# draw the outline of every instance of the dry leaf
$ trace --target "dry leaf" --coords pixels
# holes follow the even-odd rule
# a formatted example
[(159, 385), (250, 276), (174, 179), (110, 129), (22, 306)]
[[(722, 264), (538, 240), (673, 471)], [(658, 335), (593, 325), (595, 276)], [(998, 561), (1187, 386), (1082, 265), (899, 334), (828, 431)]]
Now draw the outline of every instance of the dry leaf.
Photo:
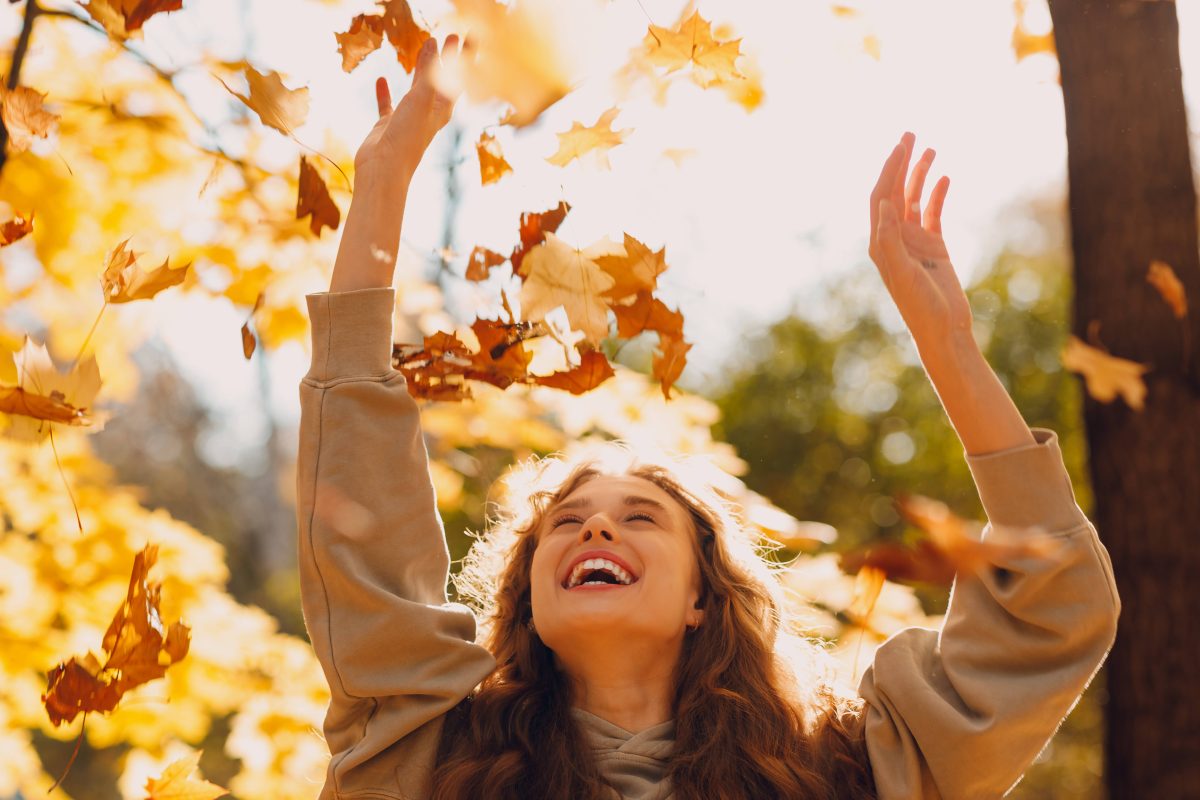
[(334, 33), (338, 44), (338, 49), (342, 56), (342, 69), (349, 74), (368, 55), (378, 49), (382, 45), (384, 23), (382, 15), (374, 14), (359, 14), (353, 18), (350, 29), (344, 33)]
[(123, 40), (130, 37), (141, 38), (141, 29), (147, 20), (156, 14), (176, 11), (182, 9), (182, 0), (91, 0), (83, 7), (91, 17), (103, 26), (110, 35), (119, 40)]
[(106, 301), (110, 303), (124, 303), (142, 299), (150, 299), (163, 290), (181, 283), (186, 277), (191, 262), (175, 269), (170, 267), (168, 258), (162, 265), (148, 272), (143, 272), (137, 264), (138, 254), (125, 248), (131, 237), (127, 237), (110, 252), (100, 281)]
[(557, 230), (564, 220), (571, 207), (567, 202), (561, 201), (556, 207), (543, 212), (522, 212), (519, 223), (519, 232), (520, 242), (509, 256), (514, 274), (524, 276), (526, 272), (523, 263), (524, 256), (531, 249), (544, 241), (546, 234)]
[(35, 138), (47, 138), (54, 127), (60, 119), (60, 115), (47, 111), (44, 106), (44, 101), (47, 95), (26, 86), (18, 86), (10, 91), (0, 84), (0, 116), (9, 135), (9, 144), (12, 151), (19, 152), (27, 150)]
[(1187, 305), (1186, 294), (1184, 286), (1170, 266), (1162, 261), (1154, 260), (1150, 264), (1146, 278), (1147, 282), (1151, 284), (1168, 304), (1177, 318), (1182, 319), (1187, 315)]
[(505, 256), (489, 249), (476, 245), (469, 256), (465, 277), (472, 281), (483, 281), (488, 278), (491, 268), (503, 263), (507, 260)]
[(525, 256), (522, 267), (525, 277), (521, 290), (521, 306), (524, 317), (529, 320), (542, 320), (551, 310), (562, 305), (573, 328), (582, 332), (590, 343), (597, 344), (608, 334), (608, 305), (600, 295), (615, 284), (613, 278), (603, 271), (593, 259), (593, 250), (589, 248), (582, 250), (572, 247), (553, 233), (547, 233), (544, 242), (530, 250)]
[(653, 292), (657, 287), (657, 277), (667, 269), (665, 258), (665, 246), (658, 251), (652, 251), (644, 244), (629, 234), (624, 233), (623, 253), (598, 257), (595, 262), (614, 279), (614, 285), (603, 294), (612, 300), (620, 300), (640, 292)]
[(295, 90), (287, 89), (277, 72), (260, 73), (246, 62), (239, 62), (249, 87), (249, 98), (235, 91), (219, 78), (227, 90), (256, 112), (263, 123), (287, 135), (305, 123), (309, 109), (309, 90), (304, 87)]
[(481, 180), (481, 185), (486, 185), (497, 182), (506, 174), (512, 172), (512, 167), (504, 157), (498, 141), (490, 134), (483, 132), (475, 146), (480, 164)]
[(680, 376), (686, 364), (686, 355), (693, 345), (684, 341), (682, 336), (660, 334), (659, 345), (652, 362), (652, 376), (660, 382), (663, 394), (665, 399), (670, 400), (670, 389)]
[(1131, 408), (1139, 411), (1143, 409), (1147, 390), (1142, 375), (1152, 367), (1134, 361), (1112, 356), (1102, 350), (1090, 346), (1071, 335), (1061, 354), (1061, 362), (1064, 368), (1083, 375), (1089, 395), (1101, 402), (1112, 402), (1119, 394)]
[(702, 87), (725, 81), (745, 79), (744, 75), (735, 68), (735, 62), (739, 55), (740, 38), (727, 41), (716, 41), (712, 35), (710, 22), (701, 17), (698, 11), (694, 11), (691, 16), (674, 30), (651, 24), (643, 42), (646, 58), (652, 65), (664, 67), (669, 73), (691, 64), (693, 80)]
[(301, 219), (306, 215), (311, 214), (310, 229), (319, 239), (323, 226), (336, 231), (340, 222), (340, 211), (330, 195), (326, 183), (315, 168), (305, 156), (301, 156), (296, 218)]
[(34, 214), (30, 213), (27, 219), (24, 215), (18, 215), (0, 224), (0, 246), (7, 246), (32, 232)]
[(229, 793), (224, 788), (192, 775), (197, 770), (202, 751), (197, 751), (177, 760), (165, 768), (160, 778), (148, 778), (144, 788), (147, 794), (145, 800), (213, 800)]
[(93, 426), (99, 420), (89, 411), (102, 383), (94, 354), (82, 359), (65, 372), (54, 364), (44, 344), (38, 346), (26, 335), (14, 365), (18, 387), (0, 387), (0, 412), (13, 415), (3, 433), (6, 438), (21, 441), (38, 442), (50, 432), (50, 423)]
[(620, 113), (620, 109), (614, 106), (606, 110), (591, 127), (584, 127), (579, 121), (574, 121), (569, 131), (557, 134), (559, 146), (557, 151), (545, 160), (560, 167), (590, 152), (594, 153), (600, 165), (605, 169), (612, 169), (606, 153), (621, 142), (633, 130), (629, 128), (613, 132), (611, 125), (616, 116)]
[(846, 610), (847, 615), (855, 625), (864, 628), (868, 627), (869, 618), (876, 605), (886, 579), (887, 575), (881, 568), (867, 565), (858, 570), (856, 577), (853, 598), (850, 605)]
[(618, 323), (618, 335), (623, 338), (631, 338), (645, 331), (654, 331), (667, 336), (682, 337), (683, 316), (677, 311), (671, 311), (659, 300), (651, 295), (649, 291), (644, 290), (638, 292), (634, 303), (627, 305), (616, 305), (612, 307)]
[(543, 376), (536, 376), (534, 379), (537, 384), (566, 390), (577, 395), (586, 393), (614, 375), (612, 367), (603, 353), (597, 350), (591, 350), (584, 353), (580, 364), (568, 371), (558, 372)]

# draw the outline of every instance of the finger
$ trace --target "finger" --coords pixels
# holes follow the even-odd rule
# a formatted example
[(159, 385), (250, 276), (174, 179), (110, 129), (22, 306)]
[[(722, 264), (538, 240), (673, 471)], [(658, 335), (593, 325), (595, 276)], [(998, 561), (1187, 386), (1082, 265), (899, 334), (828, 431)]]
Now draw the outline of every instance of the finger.
[(925, 211), (924, 227), (932, 232), (940, 234), (942, 230), (941, 223), (941, 216), (944, 203), (950, 182), (949, 176), (942, 176), (935, 185)]
[(894, 174), (903, 155), (903, 145), (898, 143), (885, 161), (876, 184), (870, 195), (870, 209), (871, 239), (875, 240), (878, 223), (878, 209), (879, 201), (887, 196), (894, 181)]
[(915, 134), (907, 132), (901, 137), (901, 142), (906, 150), (900, 162), (899, 168), (895, 175), (889, 198), (898, 210), (904, 205), (904, 190), (913, 148), (915, 144)]
[(907, 260), (907, 250), (901, 238), (899, 210), (888, 198), (880, 200), (879, 209), (878, 242), (885, 264), (892, 268), (896, 268)]
[(453, 57), (458, 54), (459, 46), (459, 37), (455, 32), (447, 36), (443, 44), (442, 53), (442, 58)]
[(909, 180), (905, 195), (905, 206), (904, 219), (908, 221), (920, 222), (921, 216), (921, 209), (920, 205), (923, 192), (923, 186), (935, 155), (935, 150), (927, 148), (915, 166)]
[(414, 81), (417, 75), (421, 74), (429, 67), (430, 61), (436, 57), (437, 51), (437, 42), (431, 35), (423, 41), (418, 51), (417, 59), (414, 68)]
[(375, 87), (378, 111), (380, 118), (384, 117), (392, 110), (392, 106), (389, 87), (385, 77), (381, 76), (377, 78)]

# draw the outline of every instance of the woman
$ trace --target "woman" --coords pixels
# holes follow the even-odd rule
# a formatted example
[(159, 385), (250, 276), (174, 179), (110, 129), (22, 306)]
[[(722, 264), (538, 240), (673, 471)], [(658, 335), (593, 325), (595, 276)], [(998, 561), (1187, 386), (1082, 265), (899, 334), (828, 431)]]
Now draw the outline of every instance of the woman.
[(985, 571), (958, 577), (942, 632), (909, 628), (886, 641), (861, 680), (858, 698), (842, 699), (785, 653), (794, 645), (772, 577), (728, 503), (684, 462), (656, 459), (615, 446), (581, 463), (554, 458), (526, 466), (527, 483), (470, 558), (459, 585), (483, 612), (488, 635), (478, 644), (473, 612), (446, 599), (448, 558), (415, 405), (391, 362), (392, 274), (409, 179), (433, 136), (449, 119), (455, 100), (434, 83), (443, 58), (459, 55), (455, 34), (441, 48), (429, 39), (419, 55), (411, 89), (394, 109), (384, 80), (378, 84), (380, 119), (356, 154), (357, 184), (329, 290), (308, 295), (313, 340), (312, 367), (301, 383), (298, 513), (303, 608), (309, 633), (333, 692), (324, 728), (332, 756), (321, 798), (922, 798), (997, 798), (1016, 782), (1081, 693), (1112, 644), (1119, 607), (1107, 554), (1074, 499), (1053, 430), (1028, 428), (972, 340), (970, 310), (940, 236), (940, 214), (949, 181), (938, 181), (922, 216), (919, 197), (934, 153), (927, 150), (908, 175), (913, 136), (906, 133), (886, 162), (871, 198), (871, 255), (913, 336), (925, 367), (961, 440), (991, 526), (1048, 531), (1056, 545), (1052, 555), (1015, 555)]

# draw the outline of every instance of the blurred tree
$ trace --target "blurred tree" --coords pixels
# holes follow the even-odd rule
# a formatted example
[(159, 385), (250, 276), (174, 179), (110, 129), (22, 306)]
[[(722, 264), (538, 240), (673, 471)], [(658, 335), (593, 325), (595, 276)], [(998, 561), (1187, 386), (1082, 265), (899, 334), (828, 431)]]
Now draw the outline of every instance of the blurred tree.
[[(746, 355), (728, 369), (729, 380), (714, 396), (723, 413), (713, 435), (731, 443), (750, 466), (745, 482), (797, 517), (829, 523), (838, 529), (837, 550), (853, 549), (880, 538), (905, 539), (907, 532), (890, 499), (901, 490), (937, 497), (968, 518), (981, 518), (983, 513), (959, 442), (944, 413), (905, 330), (901, 328), (873, 266), (868, 265), (806, 301), (807, 314), (796, 313), (777, 322), (748, 342)], [(1056, 430), (1081, 508), (1091, 510), (1080, 415), (1080, 388), (1060, 366), (1059, 353), (1066, 340), (1070, 289), (1062, 221), (1062, 202), (1037, 201), (1020, 227), (1022, 237), (1037, 242), (1036, 250), (1009, 248), (1000, 253), (989, 271), (968, 287), (980, 345), (1029, 424)], [(1025, 798), (1102, 797), (1100, 777), (1102, 682), (1096, 682), (1011, 797)], [(917, 591), (928, 613), (945, 611), (946, 587), (923, 586)]]
[[(1081, 339), (1098, 329), (1098, 339), (1115, 355), (1150, 365), (1144, 410), (1134, 410), (1123, 402), (1101, 403), (1089, 398), (1084, 407), (1091, 476), (1097, 499), (1095, 520), (1112, 554), (1123, 610), (1120, 631), (1108, 664), (1111, 702), (1108, 708), (1108, 785), (1112, 797), (1194, 797), (1200, 786), (1200, 710), (1185, 679), (1200, 648), (1200, 586), (1195, 579), (1200, 563), (1195, 533), (1200, 511), (1200, 325), (1194, 310), (1200, 303), (1200, 254), (1198, 250), (1197, 209), (1179, 53), (1179, 30), (1174, 2), (1091, 2), (1087, 0), (1050, 0), (1065, 104), (1075, 294), (1073, 328)], [(1168, 262), (1183, 283), (1192, 313), (1177, 319), (1145, 278), (1152, 260)]]

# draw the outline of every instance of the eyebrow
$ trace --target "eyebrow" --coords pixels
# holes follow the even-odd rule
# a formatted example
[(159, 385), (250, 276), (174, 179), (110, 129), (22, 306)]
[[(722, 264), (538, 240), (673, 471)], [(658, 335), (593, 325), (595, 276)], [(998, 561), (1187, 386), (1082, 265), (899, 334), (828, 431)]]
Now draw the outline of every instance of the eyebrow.
[[(623, 504), (627, 506), (632, 506), (645, 505), (653, 507), (664, 513), (668, 512), (667, 507), (659, 501), (646, 497), (634, 495), (628, 495), (623, 498)], [(592, 502), (587, 498), (580, 498), (575, 500), (564, 502), (555, 506), (550, 509), (551, 512), (573, 509), (590, 506)]]

